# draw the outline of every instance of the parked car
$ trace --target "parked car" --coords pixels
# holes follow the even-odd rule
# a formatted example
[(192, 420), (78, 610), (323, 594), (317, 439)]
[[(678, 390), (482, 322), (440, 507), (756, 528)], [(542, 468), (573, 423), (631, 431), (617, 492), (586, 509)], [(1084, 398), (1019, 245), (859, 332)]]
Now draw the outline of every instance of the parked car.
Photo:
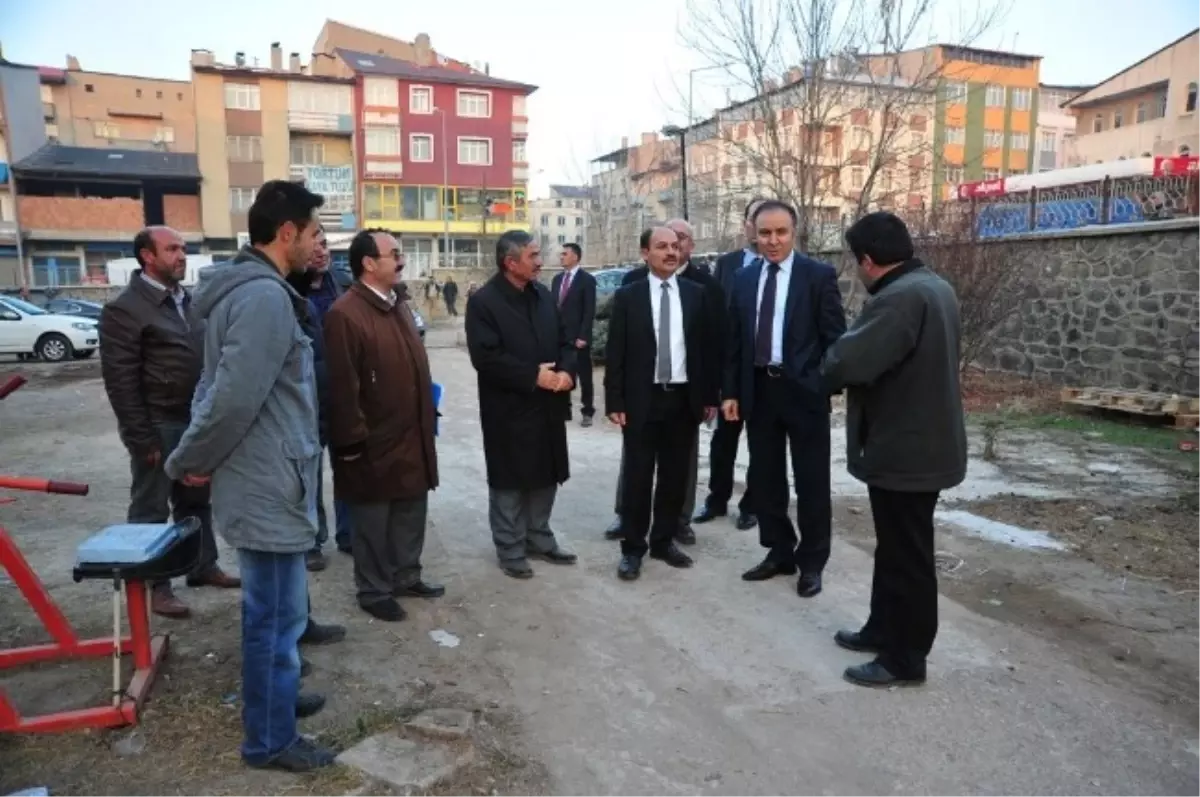
[(99, 320), (103, 305), (95, 302), (70, 298), (54, 298), (47, 301), (43, 307), (48, 313), (60, 315), (68, 315)]
[(597, 282), (596, 310), (593, 325), (592, 354), (594, 362), (604, 362), (610, 309), (612, 297), (620, 286), (625, 276), (632, 268), (631, 266), (612, 266), (592, 272)]
[(98, 345), (98, 327), (96, 321), (75, 316), (52, 313), (15, 297), (0, 295), (0, 353), (11, 353), (21, 355), (36, 355), (48, 362), (60, 362), (74, 358), (82, 359), (92, 356)]

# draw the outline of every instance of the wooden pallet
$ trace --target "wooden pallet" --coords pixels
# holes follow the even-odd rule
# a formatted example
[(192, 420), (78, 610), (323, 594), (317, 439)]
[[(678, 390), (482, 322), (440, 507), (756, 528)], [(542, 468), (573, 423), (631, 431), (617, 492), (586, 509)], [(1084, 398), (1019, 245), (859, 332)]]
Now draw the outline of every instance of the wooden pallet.
[(1148, 391), (1087, 387), (1066, 387), (1061, 390), (1060, 399), (1063, 403), (1153, 417), (1174, 418), (1176, 427), (1184, 429), (1194, 429), (1200, 426), (1200, 398)]

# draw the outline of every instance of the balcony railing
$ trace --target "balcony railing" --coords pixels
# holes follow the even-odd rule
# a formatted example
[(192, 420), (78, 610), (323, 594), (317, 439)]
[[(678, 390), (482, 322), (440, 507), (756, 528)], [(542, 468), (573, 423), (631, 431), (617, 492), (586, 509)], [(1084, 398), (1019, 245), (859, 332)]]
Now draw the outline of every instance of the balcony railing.
[(339, 114), (333, 113), (293, 110), (288, 111), (288, 126), (290, 130), (325, 132), (348, 134), (353, 133), (353, 116), (349, 114)]
[(56, 110), (53, 103), (43, 102), (43, 113), (44, 121), (51, 122), (55, 121), (56, 117)]
[(522, 166), (515, 166), (513, 170), (513, 177), (514, 181), (526, 181), (529, 177), (529, 171), (528, 167)]
[(512, 131), (513, 135), (522, 136), (528, 135), (528, 122), (526, 121), (514, 120), (512, 124)]

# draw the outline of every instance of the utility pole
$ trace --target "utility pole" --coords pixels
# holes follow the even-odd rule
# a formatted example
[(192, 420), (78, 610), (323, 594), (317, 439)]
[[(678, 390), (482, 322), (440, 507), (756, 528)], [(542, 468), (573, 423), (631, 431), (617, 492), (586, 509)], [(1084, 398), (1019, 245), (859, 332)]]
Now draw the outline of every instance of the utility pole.
[(450, 190), (448, 176), (448, 142), (445, 109), (435, 108), (435, 112), (441, 115), (442, 127), (442, 147), (443, 183), (439, 205), (443, 221), (443, 267), (452, 266), (452, 254), (450, 236), (450, 222), (446, 202), (447, 197)]

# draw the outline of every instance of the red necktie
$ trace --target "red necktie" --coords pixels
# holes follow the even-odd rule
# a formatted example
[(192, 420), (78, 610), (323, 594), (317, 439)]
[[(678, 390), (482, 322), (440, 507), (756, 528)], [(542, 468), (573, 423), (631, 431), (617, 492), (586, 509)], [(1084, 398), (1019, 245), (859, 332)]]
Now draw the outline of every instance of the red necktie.
[(572, 274), (569, 272), (564, 275), (560, 290), (560, 294), (558, 303), (560, 307), (565, 300), (568, 292)]

